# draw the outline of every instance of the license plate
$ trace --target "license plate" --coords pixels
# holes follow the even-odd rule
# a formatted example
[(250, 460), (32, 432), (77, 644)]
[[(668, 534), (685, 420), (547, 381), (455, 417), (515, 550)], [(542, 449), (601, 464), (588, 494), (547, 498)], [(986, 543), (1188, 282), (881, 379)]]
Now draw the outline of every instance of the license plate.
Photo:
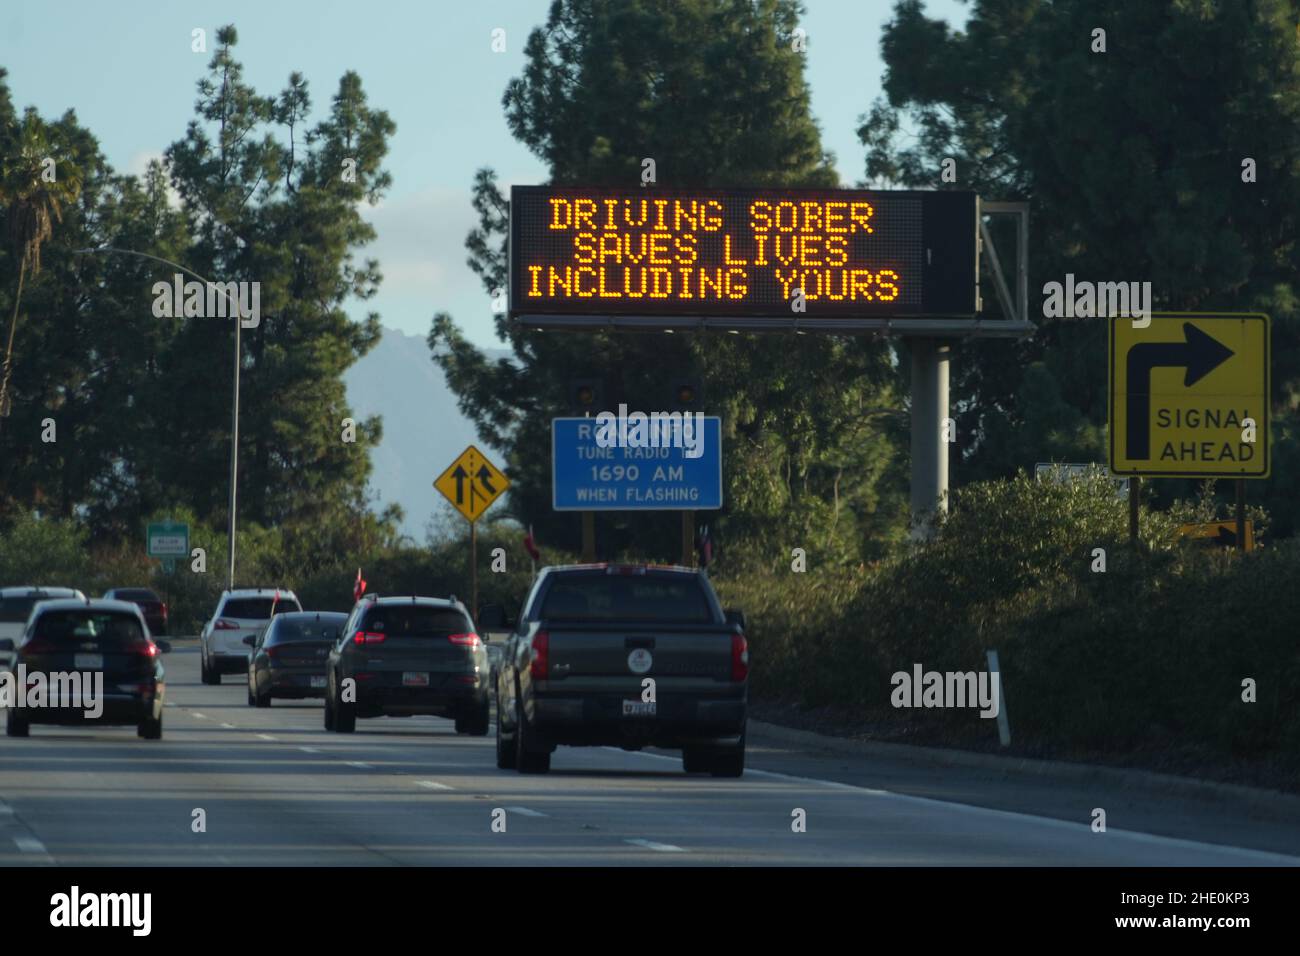
[(103, 654), (74, 654), (74, 668), (81, 669), (102, 670), (104, 663)]
[(639, 700), (624, 700), (622, 712), (624, 716), (656, 716), (656, 702), (647, 702)]
[(322, 675), (323, 676), (311, 676), (310, 681), (310, 686), (313, 688), (322, 688), (326, 686), (326, 677)]
[(408, 686), (425, 687), (429, 686), (429, 677), (428, 673), (416, 672), (404, 672), (402, 682), (404, 686)]

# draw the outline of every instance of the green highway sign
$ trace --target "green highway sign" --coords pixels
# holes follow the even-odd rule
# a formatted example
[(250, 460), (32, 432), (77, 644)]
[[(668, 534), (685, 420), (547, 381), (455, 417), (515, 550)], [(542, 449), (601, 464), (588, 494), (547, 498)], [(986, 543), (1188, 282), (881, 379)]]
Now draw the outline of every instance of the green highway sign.
[(147, 553), (150, 558), (186, 558), (190, 554), (188, 524), (165, 522), (147, 525)]

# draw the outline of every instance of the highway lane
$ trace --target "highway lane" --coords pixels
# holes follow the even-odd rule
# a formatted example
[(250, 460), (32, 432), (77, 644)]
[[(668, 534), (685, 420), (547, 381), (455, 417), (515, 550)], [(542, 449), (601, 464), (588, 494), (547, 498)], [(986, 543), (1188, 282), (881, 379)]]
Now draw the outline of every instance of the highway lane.
[[(1219, 845), (1215, 807), (1190, 811), (1199, 839), (1122, 829), (1113, 822), (1105, 834), (1088, 828), (1089, 793), (1072, 798), (1080, 810), (1073, 819), (996, 808), (1017, 804), (951, 770), (905, 786), (901, 770), (864, 757), (819, 758), (756, 745), (745, 777), (735, 781), (683, 775), (677, 755), (598, 748), (558, 750), (549, 776), (527, 776), (495, 769), (492, 738), (457, 737), (450, 721), (428, 718), (362, 720), (353, 736), (324, 732), (320, 702), (276, 702), (269, 710), (247, 707), (244, 685), (231, 675), (217, 688), (200, 684), (195, 647), (180, 642), (166, 660), (169, 700), (163, 741), (139, 741), (132, 728), (74, 729), (34, 727), (29, 740), (0, 737), (0, 865), (518, 865), (583, 864), (646, 865), (999, 865), (1297, 865), (1295, 822), (1263, 821), (1242, 847)], [(1146, 800), (1147, 819), (1176, 814), (1168, 797)], [(791, 830), (796, 810), (806, 813), (806, 833)], [(193, 832), (196, 809), (202, 809), (207, 829)], [(961, 792), (968, 803), (934, 798)]]

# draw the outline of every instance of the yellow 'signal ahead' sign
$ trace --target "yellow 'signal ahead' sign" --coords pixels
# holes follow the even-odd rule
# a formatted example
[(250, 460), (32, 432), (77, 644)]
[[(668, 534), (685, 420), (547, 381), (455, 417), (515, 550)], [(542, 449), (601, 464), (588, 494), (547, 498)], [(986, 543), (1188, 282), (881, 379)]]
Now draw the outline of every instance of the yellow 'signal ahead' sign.
[(1221, 313), (1153, 313), (1149, 325), (1142, 326), (1129, 317), (1112, 317), (1110, 329), (1109, 394), (1110, 467), (1115, 474), (1162, 476), (1266, 478), (1270, 470), (1269, 421), (1270, 320), (1266, 315)]

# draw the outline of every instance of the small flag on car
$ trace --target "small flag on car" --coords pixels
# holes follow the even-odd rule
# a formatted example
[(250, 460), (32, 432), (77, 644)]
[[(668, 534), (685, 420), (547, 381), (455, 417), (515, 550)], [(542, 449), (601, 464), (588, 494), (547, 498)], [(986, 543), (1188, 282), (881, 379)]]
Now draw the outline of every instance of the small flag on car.
[(361, 569), (358, 568), (356, 580), (354, 587), (354, 601), (359, 601), (360, 597), (365, 593), (367, 583), (363, 577)]

